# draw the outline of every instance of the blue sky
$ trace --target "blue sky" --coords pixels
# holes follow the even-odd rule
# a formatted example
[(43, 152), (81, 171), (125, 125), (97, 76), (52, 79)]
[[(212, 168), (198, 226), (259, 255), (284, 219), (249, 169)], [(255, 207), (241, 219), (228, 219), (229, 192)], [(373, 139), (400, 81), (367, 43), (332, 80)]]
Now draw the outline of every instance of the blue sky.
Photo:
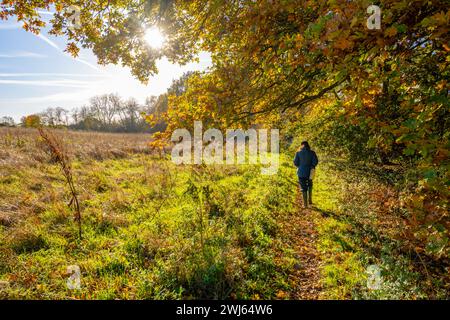
[[(146, 87), (133, 77), (127, 68), (113, 65), (101, 66), (96, 63), (97, 59), (90, 50), (82, 50), (79, 57), (75, 59), (63, 51), (65, 47), (65, 39), (61, 37), (57, 38), (49, 35), (45, 30), (38, 36), (23, 30), (18, 22), (13, 20), (0, 21), (0, 116), (11, 116), (17, 121), (24, 115), (40, 112), (48, 107), (61, 107), (69, 109), (87, 104), (91, 96), (111, 92), (117, 93), (124, 98), (135, 97), (142, 104), (147, 96), (160, 94), (166, 91), (173, 79), (179, 78), (184, 72), (191, 70), (205, 70), (211, 63), (209, 55), (205, 53), (200, 54), (200, 63), (193, 63), (183, 66), (174, 65), (163, 59), (158, 62), (159, 74), (150, 79), (149, 83)], [(51, 18), (51, 13), (44, 12), (41, 16), (47, 20)]]

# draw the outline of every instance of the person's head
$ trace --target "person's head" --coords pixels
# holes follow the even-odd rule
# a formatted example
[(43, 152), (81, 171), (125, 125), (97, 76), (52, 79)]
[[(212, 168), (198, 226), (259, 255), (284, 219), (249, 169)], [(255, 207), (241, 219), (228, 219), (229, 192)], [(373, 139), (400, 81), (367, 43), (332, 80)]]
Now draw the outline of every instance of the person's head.
[(308, 142), (307, 141), (303, 141), (301, 144), (301, 149), (303, 149), (310, 150), (310, 146)]

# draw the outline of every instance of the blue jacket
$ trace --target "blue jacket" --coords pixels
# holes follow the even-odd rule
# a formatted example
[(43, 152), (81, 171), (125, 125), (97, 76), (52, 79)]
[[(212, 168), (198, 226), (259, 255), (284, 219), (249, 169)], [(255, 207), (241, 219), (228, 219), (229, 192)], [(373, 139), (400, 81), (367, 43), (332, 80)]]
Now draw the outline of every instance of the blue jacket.
[(296, 153), (294, 160), (294, 165), (298, 168), (297, 173), (298, 177), (301, 178), (309, 178), (311, 169), (315, 168), (316, 167), (318, 163), (318, 159), (316, 154), (313, 150), (302, 149), (302, 150)]

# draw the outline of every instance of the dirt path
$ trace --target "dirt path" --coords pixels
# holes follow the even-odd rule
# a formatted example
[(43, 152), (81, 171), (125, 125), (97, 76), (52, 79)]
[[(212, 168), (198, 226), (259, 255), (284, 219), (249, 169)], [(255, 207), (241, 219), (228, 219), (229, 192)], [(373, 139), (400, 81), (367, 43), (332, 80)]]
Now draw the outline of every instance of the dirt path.
[(296, 257), (298, 261), (295, 265), (289, 277), (290, 282), (292, 286), (291, 299), (319, 299), (322, 288), (320, 281), (321, 263), (320, 256), (316, 248), (317, 234), (315, 221), (321, 218), (319, 213), (313, 209), (304, 209), (302, 206), (301, 196), (298, 191), (297, 200), (297, 205), (298, 209), (297, 213), (290, 216), (283, 222), (283, 226), (288, 236), (288, 241), (291, 246), (296, 252)]

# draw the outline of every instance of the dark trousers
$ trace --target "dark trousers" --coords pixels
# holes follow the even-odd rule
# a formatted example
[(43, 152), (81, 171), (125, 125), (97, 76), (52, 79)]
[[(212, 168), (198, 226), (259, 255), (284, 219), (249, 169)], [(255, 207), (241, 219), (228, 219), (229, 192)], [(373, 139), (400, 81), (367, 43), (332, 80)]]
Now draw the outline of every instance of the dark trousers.
[(302, 191), (305, 192), (311, 190), (312, 190), (313, 185), (313, 181), (311, 179), (307, 178), (299, 178), (300, 186)]

